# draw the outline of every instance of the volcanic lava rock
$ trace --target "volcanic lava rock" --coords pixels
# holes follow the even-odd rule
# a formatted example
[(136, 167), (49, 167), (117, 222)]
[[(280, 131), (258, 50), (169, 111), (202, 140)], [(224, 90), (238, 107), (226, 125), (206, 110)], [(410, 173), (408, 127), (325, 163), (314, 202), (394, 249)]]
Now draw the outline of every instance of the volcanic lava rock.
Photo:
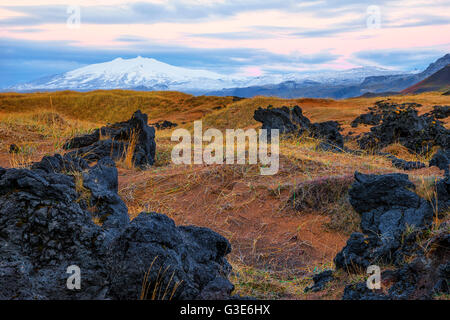
[(143, 168), (148, 165), (153, 165), (156, 150), (155, 135), (155, 129), (147, 125), (148, 120), (147, 115), (138, 110), (133, 115), (131, 119), (127, 121), (117, 123), (97, 129), (93, 133), (75, 137), (66, 142), (63, 147), (67, 150), (77, 149), (68, 153), (74, 156), (80, 156), (90, 162), (96, 161), (105, 157), (110, 157), (116, 160), (124, 158), (126, 152), (130, 150), (133, 152), (132, 161), (134, 165)]
[(439, 169), (444, 170), (446, 175), (449, 175), (450, 155), (450, 150), (439, 149), (437, 153), (433, 156), (429, 163), (429, 166), (437, 166)]
[(278, 108), (274, 108), (270, 106), (266, 109), (259, 107), (254, 113), (254, 119), (262, 123), (262, 129), (268, 129), (268, 137), (270, 134), (270, 129), (279, 129), (280, 134), (293, 133), (298, 133), (302, 129), (308, 128), (311, 124), (310, 120), (302, 114), (302, 110), (299, 106), (295, 106), (291, 109), (285, 106)]
[(311, 292), (309, 291), (315, 292), (324, 290), (326, 286), (326, 284), (334, 280), (335, 279), (332, 270), (327, 270), (313, 276), (313, 280), (314, 282), (313, 286), (305, 288), (304, 292)]
[(441, 213), (446, 212), (450, 207), (450, 176), (446, 175), (443, 179), (439, 180), (436, 184), (436, 199), (432, 199), (434, 204), (433, 206), (438, 208), (438, 212)]
[(108, 264), (111, 270), (111, 294), (120, 299), (137, 299), (143, 284), (143, 275), (148, 271), (146, 294), (145, 298), (149, 298), (155, 293), (157, 299), (167, 299), (171, 297), (177, 299), (193, 299), (210, 296), (215, 293), (220, 293), (220, 296), (214, 296), (215, 299), (224, 299), (230, 296), (233, 286), (221, 273), (227, 274), (231, 271), (231, 267), (223, 257), (230, 252), (231, 246), (226, 239), (206, 228), (192, 227), (176, 227), (173, 221), (164, 215), (153, 213), (143, 213), (136, 218), (131, 223), (113, 243), (109, 254)]
[[(426, 242), (429, 249), (426, 253), (418, 241), (430, 227), (434, 212), (431, 204), (411, 191), (414, 187), (405, 174), (367, 175), (355, 172), (355, 182), (349, 192), (350, 202), (355, 210), (361, 214), (361, 228), (364, 233), (353, 233), (342, 251), (337, 254), (334, 261), (337, 268), (352, 272), (364, 272), (369, 265), (384, 263), (397, 266), (395, 270), (387, 270), (382, 273), (382, 281), (389, 274), (389, 279), (392, 283), (387, 293), (367, 289), (365, 282), (347, 286), (344, 291), (343, 299), (366, 299), (370, 300), (387, 299), (430, 299), (434, 295), (448, 292), (450, 248), (450, 239), (449, 226), (443, 223), (433, 237)], [(443, 202), (449, 198), (446, 178), (438, 183), (437, 189)], [(405, 261), (405, 257), (415, 257), (413, 261), (409, 263)]]
[(389, 297), (380, 292), (382, 290), (372, 290), (368, 288), (366, 282), (360, 282), (355, 284), (349, 285), (345, 287), (342, 299), (345, 300), (387, 300)]
[[(87, 210), (83, 210), (78, 202), (79, 195), (76, 189), (74, 177), (56, 171), (46, 170), (47, 164), (58, 163), (61, 169), (63, 165), (60, 157), (41, 165), (42, 169), (8, 169), (0, 176), (0, 254), (2, 258), (0, 264), (0, 274), (6, 274), (6, 277), (0, 277), (0, 295), (2, 299), (88, 299), (105, 298), (104, 291), (106, 287), (106, 272), (103, 261), (103, 248), (104, 238), (109, 238), (109, 230), (103, 230), (92, 222), (91, 214)], [(72, 265), (78, 265), (83, 271), (83, 291), (71, 291), (66, 288), (67, 268)]]
[[(432, 299), (434, 295), (449, 294), (450, 270), (450, 236), (448, 232), (448, 228), (444, 226), (441, 233), (429, 240), (431, 247), (434, 248), (426, 257), (423, 253), (416, 253), (416, 258), (410, 263), (404, 263), (397, 269), (383, 271), (381, 277), (381, 281), (388, 279), (392, 284), (385, 295), (380, 290), (369, 290), (366, 285), (366, 282), (361, 282), (354, 285), (350, 285), (345, 288), (343, 298), (345, 300), (384, 300), (388, 299), (393, 300)], [(447, 231), (443, 230), (445, 227)]]
[(162, 130), (172, 128), (178, 126), (178, 124), (167, 120), (165, 120), (163, 121), (157, 122), (152, 124), (152, 126), (156, 127), (158, 130)]
[[(324, 140), (324, 144), (331, 145), (331, 147), (339, 148), (342, 151), (344, 148), (344, 140), (340, 132), (341, 128), (338, 122), (334, 121), (327, 121), (325, 122), (317, 123), (313, 123), (309, 128), (311, 136), (315, 138), (322, 139)], [(328, 148), (323, 145), (321, 148), (327, 150)]]
[(262, 123), (262, 129), (268, 129), (268, 136), (270, 136), (270, 129), (278, 129), (281, 135), (291, 133), (291, 134), (300, 135), (306, 131), (312, 137), (324, 140), (320, 148), (333, 151), (345, 148), (344, 147), (344, 140), (340, 132), (341, 128), (338, 122), (334, 121), (329, 121), (318, 123), (312, 123), (308, 118), (303, 115), (302, 110), (299, 106), (295, 106), (291, 109), (285, 106), (278, 108), (269, 107), (265, 109), (259, 107), (254, 113), (254, 119)]
[(425, 115), (419, 116), (414, 104), (405, 104), (399, 105), (393, 104), (391, 109), (383, 112), (382, 120), (380, 124), (371, 128), (371, 131), (363, 135), (358, 141), (359, 146), (363, 149), (380, 149), (398, 141), (398, 142), (406, 147), (411, 151), (420, 154), (426, 153), (434, 146), (439, 146), (445, 149), (450, 148), (450, 131), (445, 128), (440, 121), (429, 115)]
[(356, 233), (352, 234), (345, 247), (335, 258), (336, 267), (351, 271), (356, 271), (366, 267), (376, 260), (380, 260), (388, 262), (400, 262), (407, 249), (407, 242), (402, 241), (402, 237), (407, 230), (422, 230), (430, 226), (433, 215), (433, 209), (429, 202), (421, 198), (411, 190), (415, 188), (413, 183), (409, 181), (408, 176), (403, 174), (368, 175), (355, 172), (355, 181), (349, 192), (349, 200), (354, 209), (361, 215), (361, 229), (364, 234)]
[(381, 120), (381, 114), (376, 114), (375, 112), (371, 111), (371, 112), (359, 115), (359, 116), (354, 119), (351, 123), (351, 127), (355, 128), (359, 126), (358, 125), (362, 124), (369, 125), (378, 125)]
[(31, 169), (37, 171), (41, 172), (42, 171), (49, 174), (54, 173), (65, 173), (82, 171), (88, 169), (89, 169), (89, 165), (84, 159), (75, 157), (71, 155), (67, 154), (63, 156), (59, 154), (55, 154), (54, 156), (44, 156), (40, 162), (36, 162), (31, 165)]
[(371, 125), (378, 125), (384, 116), (392, 112), (394, 112), (398, 109), (400, 110), (409, 109), (413, 109), (422, 106), (419, 104), (413, 103), (409, 103), (397, 104), (393, 103), (389, 100), (382, 100), (375, 102), (374, 106), (368, 108), (369, 112), (360, 115), (354, 119), (351, 123), (351, 127), (356, 127), (360, 124)]
[(437, 119), (442, 119), (446, 118), (450, 116), (450, 106), (443, 106), (438, 105), (434, 106), (432, 111), (429, 113)]
[(388, 155), (387, 158), (391, 159), (392, 163), (393, 166), (397, 168), (402, 169), (407, 171), (412, 170), (423, 168), (427, 167), (426, 166), (425, 164), (419, 161), (405, 161), (407, 160), (400, 159), (392, 155)]
[(349, 239), (348, 239), (345, 247), (338, 253), (334, 259), (335, 264), (337, 269), (343, 269), (348, 272), (357, 272), (362, 270), (366, 268), (370, 265), (371, 257), (371, 253), (370, 251), (375, 245), (370, 242), (376, 242), (374, 238), (370, 238), (363, 234), (355, 232), (351, 234)]
[[(95, 166), (89, 167), (85, 160), (68, 155), (48, 157), (26, 169), (0, 169), (0, 299), (136, 299), (142, 298), (171, 299), (228, 298), (233, 287), (226, 277), (231, 269), (224, 256), (230, 252), (230, 244), (226, 239), (209, 229), (190, 226), (176, 226), (172, 220), (163, 215), (155, 213), (142, 213), (130, 223), (126, 206), (117, 194), (117, 170), (111, 158), (101, 158)], [(70, 275), (67, 271), (69, 266), (78, 266), (81, 272), (81, 289), (69, 290), (66, 285)]]

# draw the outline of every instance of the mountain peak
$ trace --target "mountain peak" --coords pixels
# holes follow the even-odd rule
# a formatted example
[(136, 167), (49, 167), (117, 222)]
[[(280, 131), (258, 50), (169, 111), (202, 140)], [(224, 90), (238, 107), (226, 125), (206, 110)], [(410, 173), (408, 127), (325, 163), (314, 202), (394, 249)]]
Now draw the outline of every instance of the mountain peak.
[(422, 77), (424, 78), (429, 76), (435, 73), (443, 68), (449, 64), (450, 64), (450, 53), (448, 53), (446, 54), (429, 65), (426, 70), (424, 70), (421, 74)]

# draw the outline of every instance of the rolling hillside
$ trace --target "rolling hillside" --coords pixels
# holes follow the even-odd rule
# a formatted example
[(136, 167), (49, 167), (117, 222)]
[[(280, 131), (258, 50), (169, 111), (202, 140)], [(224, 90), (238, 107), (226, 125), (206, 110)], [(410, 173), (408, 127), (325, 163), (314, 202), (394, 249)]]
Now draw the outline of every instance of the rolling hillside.
[(408, 88), (402, 91), (403, 94), (418, 93), (433, 91), (447, 91), (450, 87), (450, 64), (430, 76), (424, 80), (419, 82)]

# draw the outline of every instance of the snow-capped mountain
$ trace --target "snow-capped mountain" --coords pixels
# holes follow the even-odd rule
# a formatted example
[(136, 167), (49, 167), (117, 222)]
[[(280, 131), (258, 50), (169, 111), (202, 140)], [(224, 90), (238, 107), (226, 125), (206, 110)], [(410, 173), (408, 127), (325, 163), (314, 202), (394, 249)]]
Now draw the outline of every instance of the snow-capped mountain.
[(226, 87), (228, 85), (235, 86), (230, 78), (210, 71), (189, 69), (174, 66), (152, 59), (139, 57), (132, 59), (126, 59), (118, 58), (108, 62), (95, 64), (90, 65), (57, 75), (39, 79), (13, 87), (18, 90), (31, 90), (44, 89), (48, 90), (69, 89), (89, 90), (96, 89), (133, 88), (138, 87), (150, 89), (165, 90), (192, 89), (204, 86), (208, 88), (214, 88), (218, 89)]
[(8, 88), (15, 91), (56, 90), (70, 89), (77, 90), (112, 89), (117, 89), (170, 90), (175, 90), (187, 92), (204, 92), (229, 88), (253, 86), (260, 85), (275, 84), (287, 81), (301, 81), (311, 80), (323, 83), (358, 83), (368, 76), (390, 75), (396, 73), (389, 70), (372, 67), (365, 67), (339, 71), (335, 71), (308, 73), (291, 73), (269, 74), (257, 77), (251, 77), (239, 75), (225, 75), (209, 71), (184, 68), (170, 65), (151, 58), (138, 57), (131, 59), (118, 58), (108, 62), (89, 65), (59, 75), (49, 76)]

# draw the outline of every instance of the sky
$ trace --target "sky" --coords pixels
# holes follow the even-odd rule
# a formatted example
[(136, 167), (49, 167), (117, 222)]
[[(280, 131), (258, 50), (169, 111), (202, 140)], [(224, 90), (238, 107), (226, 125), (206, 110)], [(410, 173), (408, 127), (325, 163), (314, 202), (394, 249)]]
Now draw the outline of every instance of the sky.
[(432, 62), (450, 51), (450, 0), (374, 0), (370, 1), (316, 0), (277, 1), (273, 0), (162, 0), (141, 1), (97, 0), (0, 0), (0, 88), (46, 76), (66, 72), (89, 64), (109, 61), (118, 57), (131, 58), (138, 56), (153, 58), (177, 66), (214, 71), (220, 73), (254, 76), (283, 72), (304, 72), (346, 69), (363, 66), (374, 66), (401, 71), (421, 71)]

